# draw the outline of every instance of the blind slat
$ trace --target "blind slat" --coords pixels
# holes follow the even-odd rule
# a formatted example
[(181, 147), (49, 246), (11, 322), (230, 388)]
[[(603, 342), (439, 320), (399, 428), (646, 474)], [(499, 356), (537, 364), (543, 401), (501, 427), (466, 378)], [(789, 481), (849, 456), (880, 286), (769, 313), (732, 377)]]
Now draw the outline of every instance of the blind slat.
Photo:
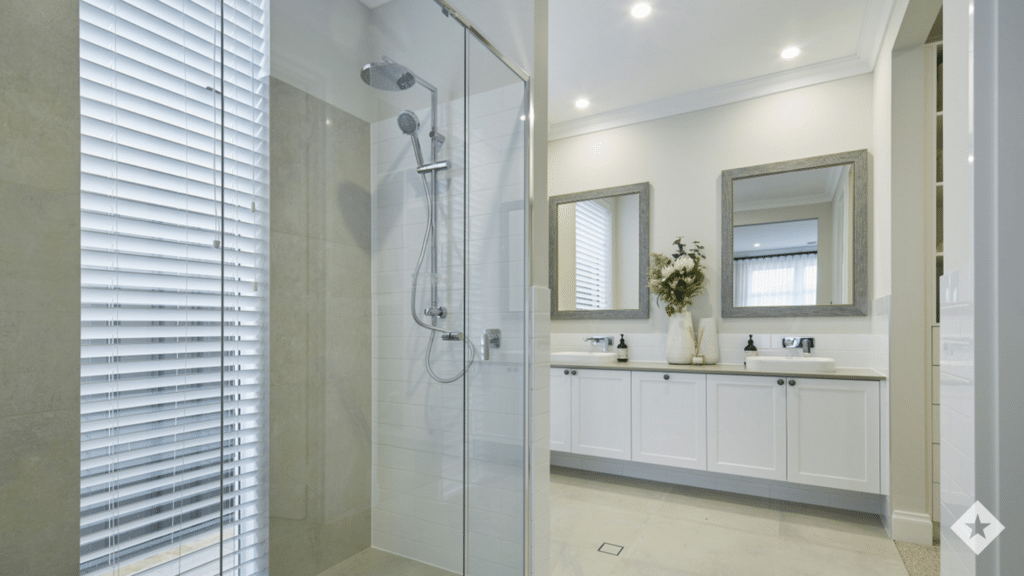
[(81, 0), (80, 41), (82, 183), (81, 254), (81, 575), (108, 572), (199, 574), (221, 564), (238, 576), (257, 573), (266, 552), (264, 384), (265, 298), (259, 287), (267, 259), (268, 105), (266, 0), (185, 0), (176, 4), (155, 0)]

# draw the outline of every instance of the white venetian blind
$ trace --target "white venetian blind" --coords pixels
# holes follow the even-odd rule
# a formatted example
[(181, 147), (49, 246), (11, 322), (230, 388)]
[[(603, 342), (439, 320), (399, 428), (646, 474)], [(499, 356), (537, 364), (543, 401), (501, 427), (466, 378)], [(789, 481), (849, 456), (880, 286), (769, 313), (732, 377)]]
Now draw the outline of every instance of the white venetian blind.
[(80, 574), (129, 575), (264, 574), (267, 570), (265, 394), (265, 296), (268, 181), (268, 37), (266, 0), (80, 0), (80, 41), (82, 174), (81, 179), (81, 473)]
[(603, 309), (611, 309), (612, 229), (612, 211), (605, 201), (601, 200), (576, 202), (576, 308), (580, 310)]

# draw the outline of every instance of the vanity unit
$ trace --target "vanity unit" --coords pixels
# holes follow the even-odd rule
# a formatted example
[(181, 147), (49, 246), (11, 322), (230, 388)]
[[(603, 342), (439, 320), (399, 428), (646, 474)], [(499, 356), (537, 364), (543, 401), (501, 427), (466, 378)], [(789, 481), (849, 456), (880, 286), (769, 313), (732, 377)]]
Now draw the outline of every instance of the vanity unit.
[[(551, 441), (552, 463), (655, 479), (679, 478), (681, 482), (709, 486), (746, 485), (755, 493), (777, 496), (801, 485), (835, 490), (834, 494), (817, 490), (814, 502), (875, 512), (881, 500), (867, 500), (868, 504), (844, 506), (836, 501), (843, 490), (875, 495), (884, 494), (888, 436), (885, 379), (871, 370), (840, 370), (832, 374), (794, 375), (747, 371), (741, 366), (678, 366), (656, 363), (630, 363), (607, 367), (555, 366), (551, 373)], [(746, 484), (725, 481), (739, 476), (749, 480)], [(673, 477), (672, 470), (686, 471)]]

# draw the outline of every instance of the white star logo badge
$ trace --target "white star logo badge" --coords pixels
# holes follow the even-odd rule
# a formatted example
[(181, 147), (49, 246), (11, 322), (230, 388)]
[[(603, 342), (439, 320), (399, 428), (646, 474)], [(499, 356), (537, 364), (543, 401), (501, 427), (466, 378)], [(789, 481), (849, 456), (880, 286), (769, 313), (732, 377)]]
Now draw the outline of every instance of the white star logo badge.
[(1005, 528), (980, 502), (976, 502), (953, 524), (952, 529), (976, 554), (980, 554)]

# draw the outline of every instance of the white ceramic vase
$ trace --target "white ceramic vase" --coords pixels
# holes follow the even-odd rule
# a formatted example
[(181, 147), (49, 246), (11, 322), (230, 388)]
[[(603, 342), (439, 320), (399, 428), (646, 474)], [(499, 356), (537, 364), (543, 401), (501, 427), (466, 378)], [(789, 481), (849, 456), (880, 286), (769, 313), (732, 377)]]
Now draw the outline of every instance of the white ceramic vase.
[(717, 321), (713, 318), (700, 319), (698, 333), (700, 338), (698, 348), (699, 354), (703, 356), (705, 364), (716, 364), (720, 359), (720, 350), (719, 339), (717, 329)]
[(695, 344), (693, 330), (692, 315), (688, 309), (680, 313), (669, 317), (669, 326), (666, 343), (666, 361), (670, 364), (691, 364), (695, 351)]

